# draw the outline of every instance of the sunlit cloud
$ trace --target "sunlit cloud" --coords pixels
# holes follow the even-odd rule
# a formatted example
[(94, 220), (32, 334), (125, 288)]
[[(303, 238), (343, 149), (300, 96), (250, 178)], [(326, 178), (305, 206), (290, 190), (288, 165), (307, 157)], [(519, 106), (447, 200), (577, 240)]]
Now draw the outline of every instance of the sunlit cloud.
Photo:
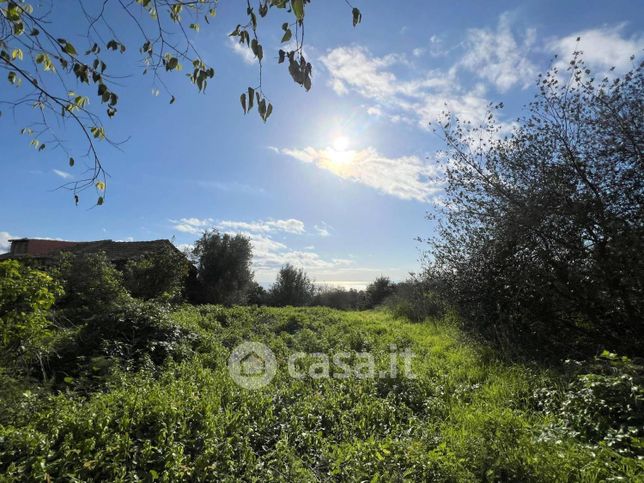
[(171, 219), (170, 222), (173, 223), (173, 228), (180, 232), (192, 234), (201, 234), (213, 225), (214, 221), (212, 218), (198, 219), (200, 218), (183, 218), (176, 220)]
[(436, 165), (425, 163), (416, 156), (406, 156), (389, 158), (381, 154), (375, 149), (371, 147), (365, 149), (340, 152), (332, 148), (319, 149), (311, 147), (301, 149), (283, 148), (279, 152), (306, 163), (311, 163), (342, 178), (368, 186), (386, 194), (403, 199), (425, 202), (429, 201), (440, 188), (432, 178), (438, 175)]
[(623, 35), (625, 24), (615, 26), (583, 30), (564, 37), (551, 39), (547, 43), (547, 49), (551, 52), (557, 54), (560, 59), (556, 65), (561, 69), (565, 69), (573, 52), (580, 50), (583, 52), (583, 58), (587, 66), (591, 68), (598, 75), (608, 75), (610, 68), (614, 67), (619, 74), (625, 72), (633, 67), (630, 57), (640, 58), (644, 51), (644, 35), (638, 34), (628, 37)]
[(305, 233), (305, 224), (300, 220), (294, 219), (279, 220), (263, 220), (250, 222), (226, 220), (220, 221), (216, 226), (224, 231), (229, 230), (245, 231), (256, 233), (284, 232), (292, 234), (301, 234)]
[(432, 70), (419, 73), (412, 69), (406, 79), (401, 78), (394, 71), (408, 65), (403, 55), (391, 54), (380, 57), (375, 56), (366, 48), (359, 46), (337, 47), (329, 51), (320, 59), (330, 76), (329, 84), (338, 95), (345, 95), (352, 91), (373, 103), (367, 107), (367, 112), (374, 116), (383, 117), (394, 123), (405, 123), (414, 124), (424, 129), (430, 129), (430, 123), (435, 121), (445, 111), (450, 111), (464, 121), (468, 121), (478, 125), (485, 120), (489, 103), (484, 85), (480, 84), (468, 89), (462, 88), (456, 77), (457, 71), (453, 69), (448, 72)]
[(251, 65), (257, 62), (257, 60), (251, 49), (234, 38), (228, 36), (227, 44), (230, 49), (242, 59), (245, 64)]

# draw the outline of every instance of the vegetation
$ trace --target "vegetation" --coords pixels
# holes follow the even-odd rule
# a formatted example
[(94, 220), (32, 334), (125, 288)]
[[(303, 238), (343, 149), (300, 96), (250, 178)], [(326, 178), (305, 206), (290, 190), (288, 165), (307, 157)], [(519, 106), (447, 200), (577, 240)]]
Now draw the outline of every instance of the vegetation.
[[(634, 482), (643, 469), (641, 461), (632, 456), (642, 449), (633, 432), (642, 431), (634, 414), (641, 415), (642, 389), (624, 378), (632, 364), (619, 360), (623, 367), (604, 379), (586, 383), (591, 376), (574, 376), (568, 380), (541, 370), (498, 362), (488, 350), (461, 341), (453, 315), (430, 324), (416, 324), (392, 318), (387, 312), (341, 312), (318, 308), (224, 308), (220, 306), (184, 307), (166, 315), (169, 323), (191, 337), (184, 338), (182, 351), (168, 352), (153, 365), (111, 365), (96, 374), (91, 385), (77, 377), (67, 379), (62, 390), (53, 391), (45, 384), (35, 383), (13, 395), (16, 403), (0, 408), (0, 471), (10, 480), (45, 479), (183, 481), (195, 480), (330, 481), (475, 481), (486, 480), (555, 481), (621, 479)], [(391, 345), (415, 352), (412, 365), (416, 378), (293, 379), (285, 371), (287, 356), (294, 351), (325, 351), (372, 352), (377, 370), (388, 369)], [(244, 340), (262, 341), (272, 349), (280, 366), (274, 381), (263, 389), (252, 392), (238, 387), (227, 373), (227, 359), (231, 349)], [(607, 392), (623, 398), (628, 393), (624, 411), (606, 412), (599, 422), (596, 417)], [(110, 354), (108, 360), (124, 361), (123, 354)], [(584, 384), (586, 393), (576, 396), (578, 384)], [(617, 434), (630, 434), (616, 445)], [(114, 338), (109, 331), (96, 337)], [(2, 385), (3, 396), (13, 386)]]
[(366, 308), (374, 308), (380, 305), (389, 297), (394, 294), (395, 287), (389, 278), (384, 276), (380, 276), (367, 286), (366, 291)]
[(36, 357), (40, 357), (50, 330), (51, 321), (50, 310), (55, 301), (55, 297), (62, 293), (61, 285), (46, 273), (22, 265), (14, 259), (0, 262), (0, 347), (0, 360), (5, 367), (13, 366), (16, 362), (21, 368), (27, 365)]
[[(177, 1), (165, 0), (139, 0), (135, 2), (106, 2), (93, 6), (81, 2), (67, 7), (70, 15), (60, 14), (58, 1), (28, 3), (24, 0), (3, 0), (0, 4), (0, 67), (10, 85), (20, 90), (15, 95), (4, 88), (1, 103), (32, 116), (34, 121), (20, 130), (21, 134), (29, 136), (31, 145), (41, 152), (51, 145), (65, 148), (64, 136), (59, 127), (64, 119), (75, 127), (86, 144), (91, 166), (89, 175), (65, 186), (72, 190), (77, 204), (81, 190), (95, 187), (98, 195), (97, 204), (102, 205), (105, 199), (106, 179), (97, 141), (110, 140), (103, 121), (113, 118), (118, 112), (120, 89), (123, 77), (131, 75), (137, 60), (144, 65), (143, 75), (150, 74), (154, 93), (160, 94), (160, 87), (166, 93), (171, 105), (177, 99), (163, 80), (163, 74), (177, 73), (186, 68), (188, 80), (202, 93), (216, 73), (197, 50), (193, 41), (199, 31), (215, 19), (218, 0)], [(244, 114), (256, 105), (259, 116), (266, 122), (274, 108), (262, 90), (262, 65), (265, 55), (258, 33), (258, 24), (271, 12), (280, 11), (283, 19), (280, 34), (284, 48), (271, 57), (282, 63), (288, 60), (288, 71), (292, 79), (308, 91), (311, 87), (312, 66), (303, 55), (305, 12), (311, 0), (259, 0), (246, 2), (246, 22), (238, 24), (229, 35), (251, 51), (258, 64), (258, 84), (245, 88), (240, 98)], [(89, 102), (92, 95), (106, 107), (105, 115), (92, 109)], [(354, 27), (361, 21), (362, 14), (356, 7), (350, 7)], [(77, 20), (72, 32), (59, 20), (70, 16)], [(128, 59), (130, 50), (139, 51), (136, 60)], [(70, 91), (68, 85), (78, 83), (77, 91)], [(69, 155), (69, 166), (75, 166), (74, 157)]]
[(502, 127), (490, 116), (488, 125), (479, 129), (446, 117), (443, 131), (448, 145), (447, 182), (444, 219), (439, 237), (431, 242), (432, 263), (427, 274), (446, 301), (458, 308), (468, 329), (494, 343), (505, 352), (548, 359), (598, 353), (605, 348), (624, 354), (641, 355), (644, 313), (643, 260), (640, 255), (644, 250), (644, 176), (642, 153), (644, 149), (644, 76), (642, 63), (623, 76), (597, 82), (577, 54), (565, 74), (555, 69), (539, 80), (539, 92), (526, 117), (509, 136), (499, 140)]
[(200, 303), (218, 303), (228, 305), (245, 303), (250, 291), (254, 289), (253, 282), (253, 275), (251, 270), (252, 248), (249, 238), (242, 235), (236, 235), (222, 234), (216, 231), (211, 231), (203, 234), (201, 238), (196, 242), (192, 253), (197, 267), (197, 279), (191, 294), (193, 300)]
[(289, 305), (294, 306), (304, 306), (309, 304), (313, 298), (315, 287), (302, 268), (296, 268), (290, 264), (286, 264), (281, 268), (273, 285), (269, 293), (269, 300), (272, 305), (280, 307)]
[(132, 296), (146, 300), (155, 299), (167, 301), (176, 301), (181, 298), (190, 270), (190, 264), (179, 251), (170, 247), (163, 247), (159, 251), (141, 258), (128, 261), (124, 269), (124, 286)]
[(120, 305), (129, 299), (129, 295), (123, 284), (123, 275), (110, 262), (103, 251), (97, 253), (81, 254), (75, 256), (67, 253), (62, 255), (55, 266), (49, 269), (60, 279), (64, 289), (64, 295), (58, 302), (59, 306), (73, 313), (73, 319), (83, 319), (92, 317), (101, 312), (110, 310), (111, 307)]

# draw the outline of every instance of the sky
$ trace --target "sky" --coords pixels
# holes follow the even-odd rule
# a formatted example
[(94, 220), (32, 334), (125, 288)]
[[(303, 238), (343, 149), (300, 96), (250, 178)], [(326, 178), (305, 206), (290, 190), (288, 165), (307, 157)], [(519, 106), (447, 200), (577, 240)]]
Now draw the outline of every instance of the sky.
[[(263, 88), (275, 111), (265, 125), (254, 112), (244, 116), (239, 101), (240, 92), (258, 83), (257, 65), (248, 51), (231, 41), (227, 34), (239, 23), (245, 23), (245, 10), (236, 2), (221, 2), (215, 19), (190, 36), (200, 53), (217, 71), (202, 95), (179, 73), (163, 77), (177, 102), (169, 105), (169, 95), (148, 76), (132, 75), (119, 80), (119, 114), (105, 124), (110, 138), (124, 142), (117, 148), (104, 144), (99, 149), (108, 174), (106, 203), (99, 207), (85, 197), (76, 207), (69, 192), (57, 189), (63, 183), (81, 177), (84, 147), (69, 127), (66, 140), (79, 162), (70, 168), (66, 154), (53, 148), (38, 153), (19, 132), (29, 118), (4, 114), (0, 119), (0, 252), (8, 250), (8, 239), (15, 237), (43, 237), (70, 240), (144, 240), (168, 238), (181, 248), (188, 247), (207, 229), (246, 234), (253, 242), (255, 279), (268, 286), (283, 263), (303, 267), (317, 283), (360, 288), (381, 274), (399, 280), (420, 269), (420, 258), (426, 247), (415, 239), (432, 236), (435, 226), (426, 216), (434, 212), (442, 194), (436, 164), (442, 142), (429, 125), (446, 108), (463, 119), (476, 122), (484, 118), (488, 103), (505, 103), (500, 120), (509, 127), (534, 95), (536, 76), (553, 65), (564, 65), (579, 42), (586, 61), (594, 72), (624, 71), (633, 65), (630, 56), (641, 57), (644, 47), (644, 3), (629, 1), (383, 1), (353, 1), (363, 14), (362, 24), (353, 29), (350, 9), (343, 0), (315, 0), (306, 8), (304, 53), (313, 66), (313, 87), (308, 93), (291, 81), (285, 65), (277, 65), (284, 11), (271, 12), (258, 31), (264, 46)], [(76, 35), (81, 23), (72, 11), (60, 8), (52, 13), (54, 24)], [(131, 74), (142, 70), (134, 47), (115, 69)], [(116, 16), (118, 26), (134, 37), (134, 27)], [(0, 96), (10, 87), (4, 83)]]

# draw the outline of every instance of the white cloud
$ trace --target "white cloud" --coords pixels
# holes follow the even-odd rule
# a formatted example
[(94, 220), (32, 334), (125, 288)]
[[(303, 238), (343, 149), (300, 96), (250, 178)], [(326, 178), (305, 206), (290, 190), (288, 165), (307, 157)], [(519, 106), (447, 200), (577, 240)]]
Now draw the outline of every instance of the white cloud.
[(173, 223), (173, 228), (178, 231), (185, 233), (194, 234), (200, 234), (206, 230), (213, 225), (214, 220), (211, 218), (202, 219), (196, 218), (182, 218), (178, 220), (171, 219), (170, 222)]
[(366, 109), (370, 115), (385, 117), (392, 122), (403, 122), (415, 124), (424, 129), (429, 129), (429, 123), (435, 121), (443, 111), (448, 110), (462, 119), (478, 125), (485, 120), (489, 103), (485, 96), (485, 89), (481, 84), (468, 90), (461, 87), (456, 76), (458, 70), (452, 69), (448, 72), (433, 70), (419, 74), (412, 69), (408, 79), (401, 79), (394, 71), (409, 65), (405, 57), (397, 54), (389, 54), (382, 57), (373, 56), (366, 48), (358, 46), (336, 48), (328, 51), (321, 61), (330, 75), (329, 83), (339, 96), (353, 91), (373, 103)]
[(69, 179), (73, 177), (73, 175), (72, 174), (65, 171), (60, 170), (56, 169), (52, 169), (53, 173), (60, 177), (64, 179)]
[(330, 171), (338, 176), (373, 188), (381, 192), (403, 199), (409, 200), (413, 199), (423, 202), (429, 201), (434, 194), (439, 190), (439, 186), (431, 179), (437, 174), (436, 165), (425, 163), (415, 156), (405, 156), (394, 158), (389, 158), (381, 154), (371, 147), (357, 151), (347, 151), (341, 153), (342, 159), (338, 162), (338, 152), (332, 149), (318, 149), (311, 147), (303, 149), (295, 149), (285, 148), (280, 150), (281, 153), (307, 163), (312, 163), (319, 167)]
[(327, 237), (331, 235), (331, 231), (330, 233), (331, 227), (327, 223), (323, 222), (322, 222), (318, 225), (314, 225), (314, 228), (319, 236), (323, 237)]
[(9, 251), (10, 249), (11, 244), (9, 241), (10, 239), (17, 238), (4, 231), (0, 231), (0, 253), (4, 253)]
[(305, 226), (303, 222), (299, 220), (290, 218), (292, 219), (278, 220), (271, 220), (273, 219), (250, 222), (224, 220), (219, 222), (216, 226), (224, 230), (243, 231), (257, 233), (282, 232), (293, 234), (305, 234)]
[(455, 68), (464, 68), (495, 85), (499, 91), (504, 92), (516, 85), (526, 88), (536, 79), (537, 67), (527, 58), (535, 43), (536, 29), (526, 29), (522, 35), (522, 40), (518, 40), (513, 33), (510, 15), (506, 13), (500, 16), (496, 32), (489, 29), (469, 29), (464, 45), (466, 52), (463, 58), (456, 64)]
[(415, 57), (421, 57), (426, 51), (426, 49), (422, 48), (414, 48), (412, 51), (412, 55)]
[(546, 46), (548, 50), (558, 55), (560, 59), (556, 66), (560, 68), (565, 68), (574, 51), (583, 50), (583, 58), (586, 64), (596, 73), (605, 75), (612, 66), (619, 72), (625, 72), (633, 66), (630, 58), (633, 54), (637, 58), (641, 56), (644, 49), (644, 36), (640, 34), (633, 35), (629, 38), (622, 35), (625, 24), (621, 24), (616, 26), (591, 29), (580, 31), (564, 37), (549, 40)]
[(228, 47), (243, 60), (245, 64), (251, 65), (257, 62), (257, 60), (253, 53), (251, 49), (244, 44), (240, 43), (237, 38), (228, 37)]

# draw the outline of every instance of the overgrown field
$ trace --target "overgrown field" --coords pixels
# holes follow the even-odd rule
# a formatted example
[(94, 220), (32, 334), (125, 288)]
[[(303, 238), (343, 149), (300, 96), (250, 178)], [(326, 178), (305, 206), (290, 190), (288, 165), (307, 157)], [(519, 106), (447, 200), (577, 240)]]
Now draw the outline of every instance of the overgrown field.
[[(642, 481), (641, 444), (630, 428), (610, 426), (612, 420), (633, 421), (633, 401), (623, 401), (624, 407), (612, 405), (610, 411), (623, 411), (619, 415), (602, 413), (601, 399), (583, 379), (567, 380), (543, 370), (499, 362), (491, 352), (463, 341), (450, 316), (437, 322), (411, 323), (382, 312), (344, 312), (314, 308), (230, 308), (208, 306), (180, 308), (169, 315), (173, 329), (182, 336), (152, 344), (148, 353), (136, 359), (100, 357), (89, 358), (87, 373), (76, 373), (45, 384), (11, 379), (10, 374), (2, 375), (4, 399), (0, 414), (0, 480), (122, 481), (482, 481), (594, 481), (603, 480)], [(286, 371), (288, 355), (294, 352), (372, 352), (379, 370), (389, 368), (391, 345), (398, 350), (410, 349), (414, 353), (413, 370), (417, 377), (294, 379)], [(253, 391), (238, 387), (229, 376), (227, 364), (231, 350), (245, 340), (261, 341), (274, 351), (280, 368), (270, 385)], [(612, 379), (594, 379), (601, 389), (608, 385), (641, 402), (641, 391), (625, 373)], [(163, 361), (154, 355), (159, 351), (169, 354)]]

